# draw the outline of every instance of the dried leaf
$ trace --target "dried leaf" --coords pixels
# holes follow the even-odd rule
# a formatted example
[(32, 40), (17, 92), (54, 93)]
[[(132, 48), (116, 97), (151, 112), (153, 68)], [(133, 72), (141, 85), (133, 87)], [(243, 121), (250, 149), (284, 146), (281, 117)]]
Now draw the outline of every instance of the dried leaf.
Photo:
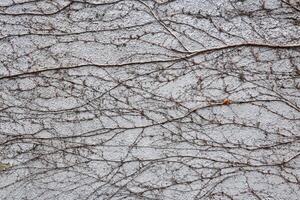
[(223, 101), (223, 105), (228, 105), (232, 103), (232, 101), (228, 99), (224, 99)]

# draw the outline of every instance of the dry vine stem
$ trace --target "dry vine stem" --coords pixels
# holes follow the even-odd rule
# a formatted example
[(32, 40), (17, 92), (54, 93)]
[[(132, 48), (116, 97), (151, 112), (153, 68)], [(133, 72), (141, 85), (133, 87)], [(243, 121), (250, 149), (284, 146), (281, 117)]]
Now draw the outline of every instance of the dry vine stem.
[(7, 200), (107, 200), (170, 200), (174, 199), (201, 200), (261, 200), (298, 200), (300, 195), (300, 155), (300, 78), (300, 40), (300, 8), (297, 1), (279, 0), (177, 0), (162, 1), (142, 0), (27, 0), (19, 1), (1, 0), (0, 5), (0, 200)]

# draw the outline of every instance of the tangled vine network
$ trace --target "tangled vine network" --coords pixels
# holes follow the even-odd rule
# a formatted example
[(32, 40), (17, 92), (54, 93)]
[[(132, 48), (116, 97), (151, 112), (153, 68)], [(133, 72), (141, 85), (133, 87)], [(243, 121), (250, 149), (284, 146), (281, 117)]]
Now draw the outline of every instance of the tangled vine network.
[(0, 200), (190, 200), (299, 200), (300, 193), (300, 0), (0, 0)]

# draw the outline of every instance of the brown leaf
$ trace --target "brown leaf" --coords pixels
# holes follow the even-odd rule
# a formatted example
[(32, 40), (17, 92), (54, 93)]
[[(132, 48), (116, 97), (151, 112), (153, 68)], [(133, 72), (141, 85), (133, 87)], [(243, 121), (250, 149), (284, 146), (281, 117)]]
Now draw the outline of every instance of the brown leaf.
[(224, 99), (223, 101), (223, 105), (228, 105), (232, 103), (232, 101), (228, 99)]

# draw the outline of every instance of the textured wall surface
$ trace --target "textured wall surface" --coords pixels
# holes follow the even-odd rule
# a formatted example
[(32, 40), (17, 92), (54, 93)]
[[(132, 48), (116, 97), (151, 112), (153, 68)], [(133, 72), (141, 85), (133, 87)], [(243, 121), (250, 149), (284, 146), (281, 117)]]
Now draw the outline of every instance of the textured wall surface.
[(300, 194), (300, 2), (295, 0), (69, 0), (0, 0), (0, 200), (7, 200), (100, 200), (104, 199), (151, 200), (298, 200)]

